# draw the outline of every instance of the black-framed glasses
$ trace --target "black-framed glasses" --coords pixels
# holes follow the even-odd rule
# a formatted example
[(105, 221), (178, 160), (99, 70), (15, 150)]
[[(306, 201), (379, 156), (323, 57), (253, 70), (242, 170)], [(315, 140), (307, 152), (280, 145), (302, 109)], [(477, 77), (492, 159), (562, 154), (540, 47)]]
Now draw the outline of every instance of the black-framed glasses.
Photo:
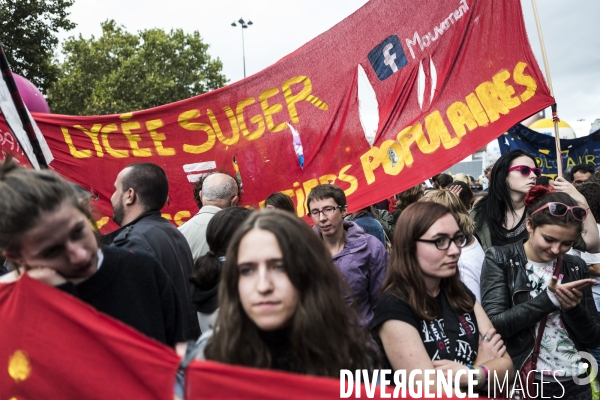
[(416, 241), (435, 244), (436, 248), (440, 250), (448, 250), (453, 242), (458, 248), (463, 248), (467, 243), (467, 238), (464, 234), (459, 234), (451, 238), (447, 236), (434, 239), (430, 240), (424, 239), (417, 239)]
[(536, 177), (540, 177), (542, 174), (542, 169), (540, 168), (535, 168), (525, 165), (517, 165), (509, 168), (508, 171), (519, 170), (522, 175), (526, 177), (530, 176), (531, 172), (533, 172)]
[(310, 210), (310, 214), (312, 218), (317, 218), (319, 217), (322, 212), (324, 214), (323, 215), (327, 217), (333, 214), (338, 208), (342, 209), (342, 206), (326, 206), (321, 209), (322, 210), (316, 209)]

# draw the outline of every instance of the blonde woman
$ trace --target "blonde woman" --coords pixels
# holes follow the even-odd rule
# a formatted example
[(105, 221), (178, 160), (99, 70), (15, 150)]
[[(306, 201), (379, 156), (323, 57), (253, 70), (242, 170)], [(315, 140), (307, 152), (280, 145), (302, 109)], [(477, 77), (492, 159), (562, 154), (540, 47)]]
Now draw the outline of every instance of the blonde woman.
[(482, 266), (485, 258), (485, 254), (480, 244), (474, 236), (475, 228), (475, 224), (464, 205), (457, 195), (448, 190), (435, 190), (427, 193), (419, 201), (440, 203), (450, 209), (451, 213), (456, 220), (461, 231), (467, 238), (467, 243), (463, 248), (458, 263), (458, 270), (461, 281), (475, 294), (477, 301), (481, 302), (480, 287), (480, 279)]

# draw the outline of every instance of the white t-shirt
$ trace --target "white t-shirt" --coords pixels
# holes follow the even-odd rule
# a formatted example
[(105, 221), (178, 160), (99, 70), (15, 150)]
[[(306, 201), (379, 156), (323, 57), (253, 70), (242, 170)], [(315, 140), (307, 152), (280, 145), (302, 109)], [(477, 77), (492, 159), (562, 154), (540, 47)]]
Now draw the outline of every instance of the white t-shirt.
[[(583, 252), (573, 249), (571, 249), (568, 253), (577, 256), (581, 258), (589, 265), (600, 264), (600, 253), (593, 253)], [(596, 307), (600, 313), (600, 276), (595, 275), (591, 274), (591, 277), (596, 279), (597, 283), (596, 285), (592, 287), (592, 290)], [(600, 224), (597, 224), (599, 231), (600, 229)]]
[[(578, 355), (578, 351), (569, 336), (558, 310), (549, 314), (543, 334), (540, 347), (540, 352), (536, 370), (543, 371), (545, 375), (553, 375), (555, 372), (557, 377), (563, 377), (578, 376), (585, 372), (585, 368), (582, 364)], [(546, 290), (551, 280), (554, 269), (554, 261), (543, 263), (538, 263), (528, 260), (526, 268), (526, 272), (532, 288), (530, 295), (532, 299)], [(535, 328), (536, 335), (539, 328), (540, 322), (537, 322)]]
[(462, 252), (458, 261), (458, 268), (461, 281), (475, 294), (477, 301), (481, 303), (480, 286), (480, 281), (482, 266), (485, 258), (485, 254), (478, 240), (475, 239), (472, 244), (469, 245), (462, 248)]

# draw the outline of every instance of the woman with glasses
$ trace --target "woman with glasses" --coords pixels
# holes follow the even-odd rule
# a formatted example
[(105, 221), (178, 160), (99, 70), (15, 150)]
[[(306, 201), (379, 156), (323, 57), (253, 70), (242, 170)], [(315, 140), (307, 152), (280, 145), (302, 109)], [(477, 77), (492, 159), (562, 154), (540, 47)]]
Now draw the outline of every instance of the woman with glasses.
[[(541, 176), (542, 170), (538, 168), (534, 157), (522, 150), (518, 149), (509, 152), (500, 157), (492, 169), (488, 196), (476, 204), (471, 214), (477, 226), (475, 234), (481, 244), (484, 251), (493, 246), (502, 246), (514, 243), (527, 238), (525, 208), (524, 199), (528, 192), (536, 183), (536, 178)], [(575, 242), (575, 247), (581, 251), (600, 252), (600, 236), (595, 221), (591, 218), (586, 222), (581, 238)], [(587, 208), (588, 204), (583, 196), (567, 181), (561, 177), (555, 179), (555, 189), (559, 192), (565, 192), (575, 199), (580, 206)]]
[(434, 190), (425, 194), (419, 201), (422, 202), (433, 202), (441, 204), (449, 208), (452, 214), (456, 220), (461, 231), (467, 238), (467, 242), (462, 249), (461, 254), (458, 260), (458, 268), (460, 279), (476, 297), (477, 301), (481, 302), (480, 289), (480, 282), (481, 270), (485, 254), (479, 243), (474, 237), (475, 225), (461, 199), (454, 193), (448, 190)]
[[(452, 372), (452, 378), (460, 371), (476, 370), (477, 382), (476, 389), (483, 389), (493, 372), (502, 382), (505, 374), (512, 372), (512, 365), (503, 342), (475, 297), (460, 280), (456, 269), (461, 250), (467, 243), (467, 237), (463, 234), (450, 210), (441, 204), (430, 202), (419, 202), (409, 206), (401, 215), (396, 226), (391, 260), (383, 286), (382, 296), (376, 308), (372, 326), (373, 336), (381, 348), (387, 367), (396, 370), (434, 369)], [(463, 375), (460, 386), (467, 386), (467, 377)]]
[[(590, 276), (586, 263), (580, 258), (565, 254), (572, 246), (584, 228), (584, 221), (590, 218), (587, 209), (581, 206), (567, 194), (554, 192), (551, 188), (536, 186), (530, 190), (525, 200), (527, 215), (526, 225), (528, 240), (501, 247), (494, 247), (487, 251), (481, 281), (483, 307), (506, 342), (508, 352), (512, 358), (515, 369), (521, 370), (528, 360), (537, 361), (531, 368), (544, 373), (535, 373), (535, 380), (539, 385), (543, 379), (543, 394), (546, 398), (561, 397), (568, 392), (568, 399), (591, 399), (590, 385), (579, 385), (573, 380), (587, 371), (577, 351), (600, 346), (600, 323), (590, 287), (596, 282)], [(528, 393), (528, 397), (536, 397), (536, 393)]]

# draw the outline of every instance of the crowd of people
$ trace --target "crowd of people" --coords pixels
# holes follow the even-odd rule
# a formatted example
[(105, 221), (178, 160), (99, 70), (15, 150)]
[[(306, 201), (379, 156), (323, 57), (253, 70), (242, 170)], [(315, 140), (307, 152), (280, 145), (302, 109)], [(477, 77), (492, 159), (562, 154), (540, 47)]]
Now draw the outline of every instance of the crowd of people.
[[(486, 390), (494, 381), (511, 380), (533, 358), (537, 365), (536, 382), (544, 381), (545, 395), (559, 394), (564, 388), (572, 399), (591, 399), (590, 385), (578, 385), (575, 379), (586, 373), (577, 352), (586, 351), (600, 357), (600, 292), (596, 285), (600, 270), (600, 177), (590, 166), (573, 166), (568, 177), (545, 180), (531, 155), (514, 149), (484, 171), (490, 185), (483, 191), (468, 175), (437, 175), (431, 185), (419, 184), (387, 200), (350, 213), (343, 189), (331, 184), (321, 184), (310, 191), (305, 204), (312, 227), (294, 214), (298, 206), (282, 192), (267, 197), (264, 210), (256, 211), (238, 206), (240, 190), (237, 180), (223, 172), (206, 175), (193, 188), (199, 212), (178, 228), (159, 215), (168, 197), (168, 181), (163, 169), (152, 163), (133, 163), (114, 177), (113, 219), (121, 228), (104, 236), (99, 234), (82, 193), (54, 172), (23, 169), (10, 159), (0, 164), (0, 251), (6, 260), (0, 283), (13, 283), (25, 274), (76, 297), (144, 334), (178, 350), (184, 360), (205, 359), (236, 365), (339, 378), (341, 369), (439, 370), (449, 372), (476, 370), (475, 390)], [(458, 385), (468, 386), (465, 374)]]

